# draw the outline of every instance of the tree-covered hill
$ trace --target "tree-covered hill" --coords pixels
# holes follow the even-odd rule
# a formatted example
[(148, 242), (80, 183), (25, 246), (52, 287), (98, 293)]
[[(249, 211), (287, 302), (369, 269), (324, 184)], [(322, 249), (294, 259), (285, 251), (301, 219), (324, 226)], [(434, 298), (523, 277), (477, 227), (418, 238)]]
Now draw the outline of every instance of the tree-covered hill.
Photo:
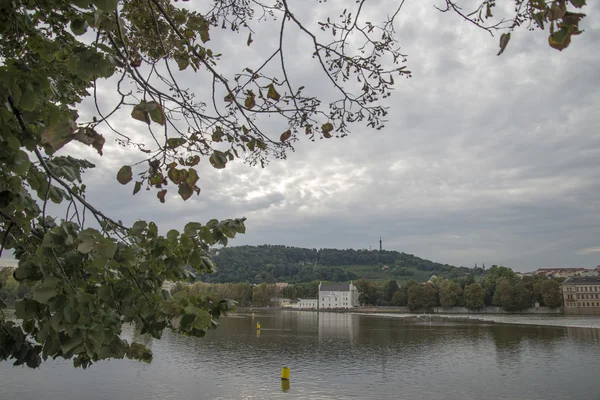
[(435, 275), (454, 278), (471, 274), (477, 276), (484, 271), (480, 268), (473, 269), (438, 263), (420, 258), (414, 255), (396, 251), (379, 250), (331, 249), (312, 249), (274, 245), (262, 245), (260, 246), (248, 246), (226, 247), (214, 253), (213, 258), (217, 266), (217, 272), (212, 275), (205, 275), (200, 278), (208, 282), (249, 282), (253, 283), (282, 281), (291, 283), (310, 282), (315, 280), (338, 281), (345, 281), (362, 278), (377, 279), (423, 279)]

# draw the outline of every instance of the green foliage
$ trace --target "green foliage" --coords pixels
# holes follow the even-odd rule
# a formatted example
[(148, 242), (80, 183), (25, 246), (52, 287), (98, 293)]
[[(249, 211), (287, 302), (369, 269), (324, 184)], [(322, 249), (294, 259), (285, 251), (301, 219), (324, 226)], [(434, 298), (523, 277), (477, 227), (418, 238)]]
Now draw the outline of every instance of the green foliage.
[(388, 280), (390, 281), (386, 281), (383, 287), (384, 300), (391, 303), (394, 295), (399, 289), (399, 288), (398, 284), (396, 280)]
[(424, 306), (424, 289), (421, 284), (412, 285), (407, 288), (407, 305), (411, 311), (418, 310)]
[(544, 280), (541, 284), (540, 292), (543, 300), (542, 304), (548, 307), (553, 308), (559, 308), (562, 304), (562, 294), (561, 290), (560, 285), (557, 281), (553, 280)]
[(462, 290), (459, 284), (453, 282), (449, 280), (444, 280), (439, 290), (440, 304), (443, 307), (452, 307), (458, 304), (459, 298), (462, 294)]
[(425, 284), (423, 288), (422, 306), (428, 311), (430, 311), (439, 304), (438, 291), (435, 286), (429, 284)]
[(407, 304), (407, 291), (405, 290), (400, 289), (394, 293), (391, 304), (394, 306), (406, 306)]
[(354, 283), (358, 290), (359, 296), (359, 303), (362, 305), (377, 305), (378, 297), (378, 293), (377, 286), (372, 282), (368, 281), (365, 279), (360, 279)]
[(498, 283), (499, 279), (505, 279), (510, 283), (511, 287), (517, 282), (518, 278), (514, 272), (509, 268), (502, 266), (493, 265), (488, 271), (483, 281), (483, 286), (486, 291), (486, 305), (491, 305), (494, 303), (495, 293)]
[(485, 296), (485, 291), (483, 287), (478, 283), (473, 283), (466, 286), (464, 290), (464, 299), (465, 307), (471, 310), (478, 310), (485, 306), (485, 301), (484, 303)]
[[(337, 282), (345, 282), (362, 278), (374, 280), (394, 280), (398, 277), (404, 278), (408, 276), (423, 280), (427, 279), (434, 273), (440, 276), (449, 276), (453, 274), (457, 277), (480, 272), (464, 267), (459, 268), (422, 259), (413, 255), (394, 251), (376, 251), (348, 249), (344, 250), (332, 249), (311, 249), (283, 246), (264, 245), (260, 246), (240, 246), (221, 249), (213, 258), (218, 267), (217, 273), (206, 278), (207, 282), (219, 283), (244, 281), (255, 283), (278, 281), (292, 283), (308, 282), (319, 280)], [(389, 264), (390, 269), (382, 269), (384, 264)], [(391, 302), (391, 298), (385, 300)]]

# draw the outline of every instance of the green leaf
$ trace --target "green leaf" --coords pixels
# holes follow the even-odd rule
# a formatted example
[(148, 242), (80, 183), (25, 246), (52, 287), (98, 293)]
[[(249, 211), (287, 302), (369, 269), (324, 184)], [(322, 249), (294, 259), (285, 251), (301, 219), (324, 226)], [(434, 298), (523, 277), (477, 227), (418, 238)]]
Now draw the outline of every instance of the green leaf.
[(500, 50), (497, 55), (499, 55), (498, 56), (502, 54), (506, 48), (509, 42), (511, 35), (511, 33), (509, 32), (507, 33), (503, 33), (500, 38), (499, 47), (500, 45)]
[(162, 184), (162, 183), (164, 180), (162, 173), (157, 173), (152, 176), (151, 176), (149, 180), (151, 185), (157, 185)]
[(54, 297), (58, 294), (57, 287), (58, 280), (54, 278), (48, 278), (43, 281), (41, 285), (33, 289), (33, 299), (38, 302), (43, 304), (47, 304), (50, 299)]
[(551, 47), (560, 51), (568, 47), (571, 41), (571, 33), (569, 28), (563, 26), (560, 30), (553, 32), (549, 37), (549, 44)]
[(267, 98), (277, 101), (281, 100), (280, 99), (280, 96), (278, 92), (276, 90), (273, 83), (270, 83), (268, 87)]
[(582, 8), (585, 4), (586, 6), (586, 0), (570, 0), (571, 4), (575, 7), (578, 8)]
[(31, 164), (28, 155), (24, 151), (20, 150), (15, 154), (13, 161), (13, 172), (19, 175), (23, 175), (27, 173)]
[(284, 142), (290, 138), (292, 133), (291, 130), (288, 129), (288, 130), (281, 134), (280, 139), (281, 142)]
[(132, 168), (129, 166), (125, 166), (121, 167), (117, 174), (117, 181), (123, 185), (127, 184), (128, 183), (132, 180)]
[(174, 149), (188, 142), (187, 141), (185, 138), (170, 138), (168, 139), (167, 140), (167, 147), (171, 149)]
[(16, 318), (24, 320), (32, 318), (36, 316), (39, 311), (39, 304), (35, 301), (28, 299), (23, 299), (15, 304), (15, 314)]
[(75, 19), (71, 21), (70, 28), (73, 33), (78, 36), (82, 35), (87, 31), (88, 27), (89, 26), (87, 21), (83, 19)]
[(22, 93), (19, 103), (18, 102), (19, 107), (25, 111), (32, 111), (36, 108), (38, 100), (37, 94), (32, 90), (26, 90), (26, 91)]
[(68, 323), (73, 324), (79, 321), (80, 316), (81, 315), (70, 306), (66, 306), (63, 311), (64, 318)]
[(193, 194), (193, 189), (185, 182), (181, 182), (179, 185), (178, 192), (181, 197), (185, 201), (190, 198)]
[(179, 232), (176, 230), (173, 229), (168, 231), (166, 236), (169, 241), (173, 241), (177, 240), (179, 236)]
[(141, 190), (142, 182), (136, 180), (133, 192), (133, 196)]
[(205, 18), (202, 18), (202, 22), (200, 24), (199, 29), (200, 37), (203, 43), (205, 43), (210, 40), (209, 27), (209, 26), (208, 22), (203, 19)]
[(244, 104), (246, 108), (251, 109), (256, 106), (255, 97), (255, 95), (250, 92), (246, 98)]
[(164, 112), (162, 108), (158, 103), (154, 102), (157, 106), (149, 112), (150, 116), (150, 117), (154, 122), (164, 126), (166, 122), (166, 118)]
[(331, 132), (333, 131), (334, 127), (332, 123), (326, 123), (321, 126), (321, 127), (323, 135), (324, 136), (327, 138), (331, 138)]
[(119, 0), (92, 0), (91, 2), (101, 10), (105, 12), (110, 12), (114, 11), (117, 7)]
[(214, 168), (221, 169), (225, 168), (227, 162), (227, 158), (222, 152), (215, 150), (215, 152), (210, 156), (209, 160), (211, 164)]
[(189, 61), (188, 57), (182, 56), (175, 56), (174, 58), (178, 65), (180, 71), (181, 70), (185, 70), (189, 65)]
[(194, 168), (189, 168), (188, 172), (188, 176), (186, 179), (187, 184), (192, 188), (194, 187), (196, 183), (199, 179), (197, 172)]

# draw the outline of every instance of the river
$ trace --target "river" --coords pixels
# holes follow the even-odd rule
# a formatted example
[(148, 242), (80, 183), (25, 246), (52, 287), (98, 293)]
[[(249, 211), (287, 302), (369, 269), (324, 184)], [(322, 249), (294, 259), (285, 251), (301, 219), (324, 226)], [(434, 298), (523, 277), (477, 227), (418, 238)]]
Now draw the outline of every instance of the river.
[[(87, 370), (74, 369), (68, 361), (50, 361), (35, 371), (0, 362), (0, 399), (20, 400), (183, 399), (505, 399), (549, 400), (562, 399), (600, 399), (600, 384), (597, 371), (600, 364), (600, 318), (576, 318), (574, 326), (566, 319), (558, 317), (548, 318), (555, 326), (528, 325), (526, 316), (517, 325), (414, 322), (408, 319), (388, 316), (282, 311), (262, 312), (237, 313), (221, 320), (221, 326), (202, 339), (185, 337), (165, 331), (162, 341), (136, 335), (132, 332), (126, 333), (149, 346), (155, 355), (150, 365), (127, 360), (98, 362)], [(289, 389), (279, 380), (282, 365), (291, 367)], [(256, 331), (257, 321), (261, 324), (261, 332)]]

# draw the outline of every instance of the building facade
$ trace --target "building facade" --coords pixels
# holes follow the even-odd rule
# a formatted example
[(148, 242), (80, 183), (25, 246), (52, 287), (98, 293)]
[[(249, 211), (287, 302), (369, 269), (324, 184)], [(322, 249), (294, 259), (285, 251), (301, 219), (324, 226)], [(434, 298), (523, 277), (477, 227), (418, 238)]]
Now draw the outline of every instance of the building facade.
[(352, 283), (325, 283), (327, 284), (320, 283), (319, 286), (318, 309), (350, 309), (359, 305), (358, 300), (358, 289)]
[(597, 276), (599, 272), (593, 269), (577, 268), (541, 268), (537, 270), (536, 269), (535, 274), (543, 274), (551, 278), (554, 277), (561, 277), (565, 278), (583, 276)]
[(317, 310), (318, 308), (318, 299), (303, 299), (299, 298), (296, 303), (292, 306), (293, 308), (309, 310)]
[(600, 315), (600, 277), (583, 277), (582, 276), (569, 278), (562, 283), (564, 310), (565, 315), (587, 314), (588, 315)]

